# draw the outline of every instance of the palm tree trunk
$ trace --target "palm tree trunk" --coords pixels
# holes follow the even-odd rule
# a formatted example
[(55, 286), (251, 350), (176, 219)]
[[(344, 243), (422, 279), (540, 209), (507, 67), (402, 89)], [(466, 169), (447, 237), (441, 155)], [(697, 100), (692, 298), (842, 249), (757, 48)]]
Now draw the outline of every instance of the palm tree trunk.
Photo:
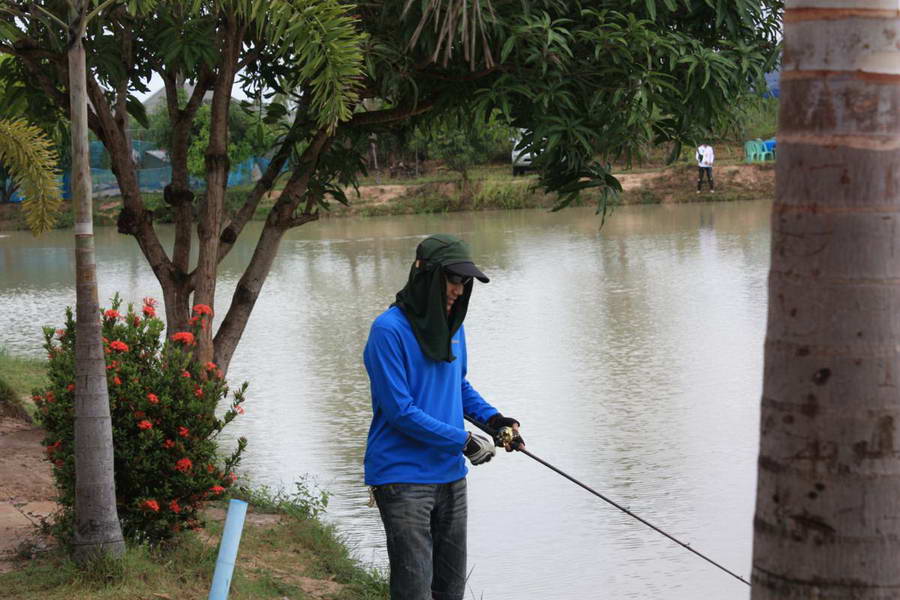
[(895, 44), (900, 35), (897, 10), (881, 10), (885, 4), (874, 0), (815, 3), (826, 8), (800, 8), (810, 4), (788, 0), (786, 9), (778, 150), (776, 199), (772, 219), (772, 246), (753, 557), (753, 599), (786, 598), (893, 598), (900, 594), (900, 522), (900, 441), (896, 435), (900, 416), (900, 231), (900, 57)]
[(75, 210), (76, 281), (75, 448), (76, 479), (74, 548), (75, 560), (83, 561), (102, 554), (120, 556), (124, 551), (124, 543), (116, 507), (112, 433), (99, 309), (92, 221), (91, 185), (89, 164), (85, 54), (82, 42), (82, 21), (89, 3), (79, 0), (75, 5), (70, 25), (70, 45), (68, 50), (71, 115), (73, 191)]

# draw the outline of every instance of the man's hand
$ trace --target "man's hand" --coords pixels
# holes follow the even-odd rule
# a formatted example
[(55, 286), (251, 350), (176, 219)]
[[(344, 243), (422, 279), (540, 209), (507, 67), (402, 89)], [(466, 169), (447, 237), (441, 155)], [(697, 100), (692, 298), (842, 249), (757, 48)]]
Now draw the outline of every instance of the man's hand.
[(483, 436), (470, 433), (468, 439), (464, 447), (463, 452), (472, 464), (476, 466), (487, 462), (491, 460), (495, 454), (495, 450), (494, 445), (491, 440)]
[(504, 416), (499, 412), (488, 419), (487, 425), (498, 432), (504, 427), (509, 427), (513, 430), (514, 434), (512, 442), (504, 443), (495, 438), (495, 442), (497, 446), (503, 446), (507, 452), (512, 452), (513, 450), (524, 449), (525, 445), (523, 438), (519, 434), (520, 423), (516, 419)]

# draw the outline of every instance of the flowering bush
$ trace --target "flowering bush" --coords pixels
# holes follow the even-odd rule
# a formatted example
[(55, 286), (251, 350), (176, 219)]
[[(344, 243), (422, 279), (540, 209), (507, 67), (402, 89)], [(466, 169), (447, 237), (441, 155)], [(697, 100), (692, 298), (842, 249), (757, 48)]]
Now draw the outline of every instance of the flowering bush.
[[(155, 316), (155, 300), (146, 298), (140, 315), (130, 305), (126, 315), (119, 312), (121, 302), (116, 295), (111, 309), (102, 313), (103, 342), (106, 361), (115, 453), (115, 475), (118, 512), (126, 536), (157, 542), (184, 528), (198, 526), (198, 511), (206, 501), (220, 496), (236, 481), (234, 470), (247, 443), (242, 437), (232, 453), (220, 459), (215, 438), (242, 410), (247, 383), (232, 392), (232, 399), (220, 418), (215, 415), (218, 404), (226, 400), (230, 391), (215, 363), (201, 363), (191, 355), (196, 333), (205, 326), (211, 310), (202, 304), (194, 308), (193, 332), (178, 332), (163, 343), (161, 335), (165, 325)], [(47, 459), (51, 462), (64, 513), (62, 524), (71, 523), (75, 492), (74, 438), (75, 356), (75, 325), (71, 309), (67, 309), (65, 329), (45, 328), (45, 345), (49, 359), (49, 388), (34, 393), (40, 421), (47, 433), (45, 441)]]

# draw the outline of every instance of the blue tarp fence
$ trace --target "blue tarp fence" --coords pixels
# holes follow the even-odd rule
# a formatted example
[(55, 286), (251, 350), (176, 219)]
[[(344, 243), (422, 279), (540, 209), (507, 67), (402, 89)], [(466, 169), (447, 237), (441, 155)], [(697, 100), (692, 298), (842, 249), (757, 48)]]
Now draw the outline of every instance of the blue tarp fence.
[[(95, 195), (106, 196), (119, 194), (118, 184), (111, 170), (103, 168), (108, 162), (105, 149), (101, 141), (92, 141), (90, 145), (90, 156), (93, 192)], [(243, 162), (233, 165), (228, 175), (227, 185), (231, 187), (249, 185), (254, 182), (254, 168), (258, 165), (260, 173), (269, 164), (269, 159), (254, 157)], [(171, 167), (137, 169), (140, 190), (146, 192), (161, 192), (172, 180), (172, 171)], [(154, 143), (135, 139), (132, 143), (136, 159), (139, 160), (146, 152), (159, 149)], [(192, 177), (191, 182), (192, 186), (198, 189), (203, 189), (206, 183), (201, 179)]]
[[(70, 172), (66, 171), (59, 176), (58, 180), (62, 194), (62, 199), (67, 200), (71, 198), (71, 193)], [(23, 199), (17, 190), (10, 198), (11, 203), (21, 203)]]

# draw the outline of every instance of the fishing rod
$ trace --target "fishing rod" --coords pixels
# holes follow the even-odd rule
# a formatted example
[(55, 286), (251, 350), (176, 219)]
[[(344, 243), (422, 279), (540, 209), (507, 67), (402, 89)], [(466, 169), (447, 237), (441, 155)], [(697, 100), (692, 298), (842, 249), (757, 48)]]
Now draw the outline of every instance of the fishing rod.
[(749, 586), (752, 584), (742, 577), (708, 557), (656, 526), (561, 470), (521, 447), (521, 440), (511, 427), (503, 427), (499, 431), (466, 415), (466, 420), (504, 445), (508, 445), (515, 450), (524, 454), (581, 487), (616, 508), (644, 524), (735, 578)]

